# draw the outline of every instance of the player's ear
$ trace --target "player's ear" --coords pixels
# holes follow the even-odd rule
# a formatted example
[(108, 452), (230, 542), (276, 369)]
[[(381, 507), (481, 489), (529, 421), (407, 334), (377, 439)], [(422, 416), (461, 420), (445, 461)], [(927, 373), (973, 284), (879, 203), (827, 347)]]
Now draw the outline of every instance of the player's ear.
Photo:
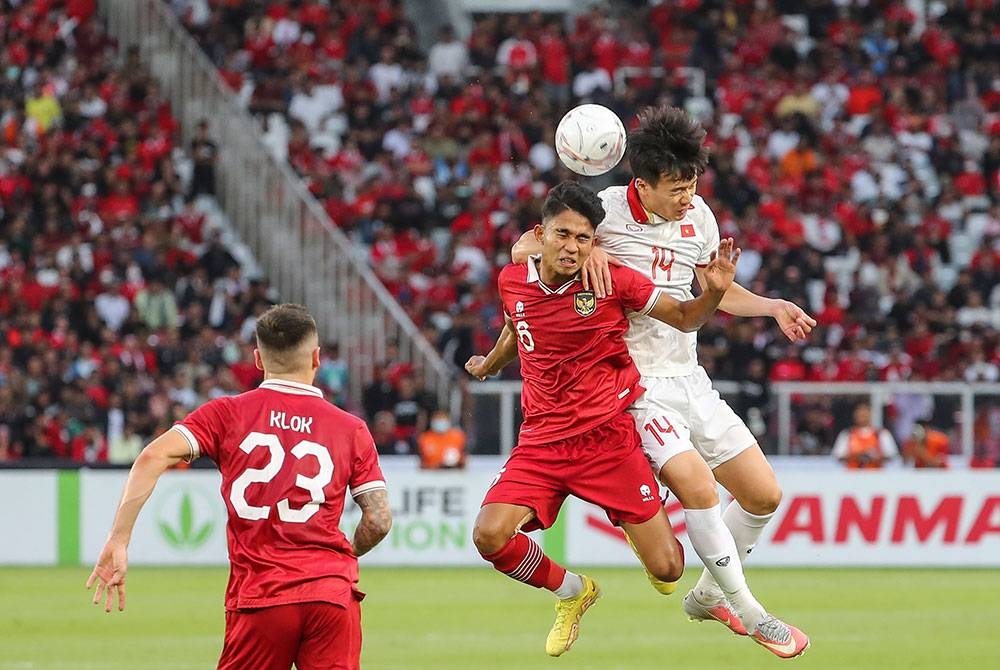
[(312, 360), (311, 362), (313, 370), (317, 370), (320, 366), (320, 347), (318, 346), (312, 350)]
[(544, 224), (536, 224), (534, 228), (534, 234), (536, 241), (540, 243), (543, 241), (544, 233)]
[(254, 348), (253, 352), (254, 364), (256, 368), (262, 371), (264, 370), (264, 367), (259, 348)]

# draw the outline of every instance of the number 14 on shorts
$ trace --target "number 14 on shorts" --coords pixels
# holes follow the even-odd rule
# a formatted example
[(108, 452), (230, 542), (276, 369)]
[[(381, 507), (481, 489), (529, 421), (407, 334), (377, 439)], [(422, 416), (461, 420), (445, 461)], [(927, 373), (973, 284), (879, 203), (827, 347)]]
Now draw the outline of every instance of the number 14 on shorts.
[(643, 429), (656, 439), (660, 446), (665, 446), (666, 442), (664, 438), (671, 434), (676, 440), (679, 436), (673, 425), (668, 418), (664, 416), (659, 416), (644, 424)]

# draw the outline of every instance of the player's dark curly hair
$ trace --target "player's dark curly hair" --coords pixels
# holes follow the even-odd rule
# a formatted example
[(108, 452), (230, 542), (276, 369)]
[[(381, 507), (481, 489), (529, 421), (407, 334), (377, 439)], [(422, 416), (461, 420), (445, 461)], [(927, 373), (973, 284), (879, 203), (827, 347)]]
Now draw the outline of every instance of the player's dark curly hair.
[(639, 126), (628, 133), (627, 156), (634, 176), (654, 186), (664, 177), (682, 180), (690, 180), (702, 174), (707, 167), (709, 152), (703, 144), (707, 132), (698, 122), (681, 109), (670, 106), (644, 108), (639, 114)]
[(278, 355), (295, 350), (305, 342), (306, 338), (317, 333), (317, 325), (305, 306), (289, 303), (276, 305), (271, 307), (259, 317), (256, 326), (256, 337), (259, 348)]
[(575, 181), (566, 180), (558, 184), (550, 190), (542, 207), (542, 223), (567, 210), (572, 210), (584, 216), (596, 228), (603, 220), (605, 216), (605, 211), (599, 197), (590, 189)]

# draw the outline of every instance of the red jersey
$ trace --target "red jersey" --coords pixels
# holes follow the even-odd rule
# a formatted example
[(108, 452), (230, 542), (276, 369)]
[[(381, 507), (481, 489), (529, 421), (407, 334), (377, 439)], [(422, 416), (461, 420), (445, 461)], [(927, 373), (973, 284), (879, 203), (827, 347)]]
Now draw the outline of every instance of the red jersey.
[(271, 378), (255, 389), (234, 397), (220, 397), (203, 405), (173, 427), (187, 439), (195, 457), (203, 453), (215, 461), (222, 474), (221, 492), (228, 511), (227, 535), (231, 572), (225, 600), (226, 610), (233, 610), (314, 601), (348, 604), (356, 587), (359, 567), (350, 543), (339, 527), (348, 486), (353, 496), (385, 487), (373, 440), (364, 422), (327, 402), (318, 387)]
[(649, 313), (659, 296), (659, 290), (650, 279), (627, 267), (610, 266), (615, 294), (599, 301), (592, 291), (585, 291), (578, 277), (559, 287), (551, 287), (542, 282), (534, 258), (526, 264), (509, 265), (500, 272), (498, 283), (504, 312), (512, 321), (517, 338), (523, 382), (522, 397), (523, 420), (518, 445), (538, 445), (568, 438), (605, 423), (630, 405), (645, 389), (639, 385), (639, 374), (622, 338), (629, 325), (628, 312)]

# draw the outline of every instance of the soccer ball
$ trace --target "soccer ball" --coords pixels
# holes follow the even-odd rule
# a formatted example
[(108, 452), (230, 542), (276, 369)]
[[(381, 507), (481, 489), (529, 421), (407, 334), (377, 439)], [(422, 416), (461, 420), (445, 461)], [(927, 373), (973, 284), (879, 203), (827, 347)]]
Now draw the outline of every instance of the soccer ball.
[(626, 132), (623, 124), (617, 115), (606, 107), (595, 104), (583, 104), (572, 109), (565, 114), (558, 125), (555, 135), (555, 147), (557, 154), (564, 165), (575, 173), (585, 176), (596, 176), (608, 172), (618, 164), (624, 155), (626, 147)]

